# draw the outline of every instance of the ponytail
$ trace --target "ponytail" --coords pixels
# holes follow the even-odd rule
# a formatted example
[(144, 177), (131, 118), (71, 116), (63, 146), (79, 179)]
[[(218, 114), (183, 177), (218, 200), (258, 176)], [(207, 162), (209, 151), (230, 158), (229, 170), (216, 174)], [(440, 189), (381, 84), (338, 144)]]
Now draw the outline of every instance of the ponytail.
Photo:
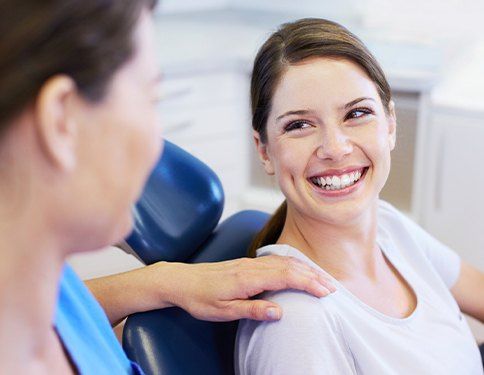
[(256, 250), (264, 246), (276, 243), (280, 236), (282, 232), (285, 223), (287, 211), (287, 203), (288, 202), (284, 201), (275, 212), (260, 232), (256, 236), (249, 247), (248, 254), (249, 257), (256, 257)]

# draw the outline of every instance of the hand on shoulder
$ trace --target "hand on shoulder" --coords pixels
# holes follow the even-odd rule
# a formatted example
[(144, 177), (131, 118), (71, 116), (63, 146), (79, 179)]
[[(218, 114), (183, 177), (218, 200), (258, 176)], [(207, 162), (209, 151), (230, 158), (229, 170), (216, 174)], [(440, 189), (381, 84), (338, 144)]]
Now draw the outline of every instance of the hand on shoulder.
[(278, 304), (269, 300), (250, 299), (265, 291), (275, 291), (287, 289), (297, 289), (311, 294), (317, 297), (324, 297), (336, 290), (323, 271), (315, 269), (296, 258), (273, 255), (256, 258), (246, 258), (214, 263), (189, 264), (177, 263), (163, 263), (164, 269), (159, 271), (170, 276), (168, 299), (170, 303), (186, 310), (193, 316), (200, 319), (214, 321), (230, 321), (244, 318), (259, 320), (276, 320), (281, 318), (283, 312)]

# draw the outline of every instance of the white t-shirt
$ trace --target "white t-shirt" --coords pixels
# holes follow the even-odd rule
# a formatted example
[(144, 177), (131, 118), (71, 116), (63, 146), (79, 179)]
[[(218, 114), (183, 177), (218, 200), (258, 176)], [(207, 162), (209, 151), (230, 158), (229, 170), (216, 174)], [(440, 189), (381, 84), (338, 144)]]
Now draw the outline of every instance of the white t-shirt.
[[(412, 288), (417, 297), (417, 308), (408, 318), (399, 319), (384, 315), (361, 301), (336, 280), (332, 279), (338, 290), (328, 297), (318, 298), (303, 292), (292, 290), (264, 294), (264, 298), (278, 303), (283, 309), (283, 318), (277, 322), (241, 321), (237, 337), (235, 359), (236, 373), (242, 375), (249, 374), (276, 375), (341, 374), (440, 374), (483, 374), (479, 350), (467, 324), (449, 290), (457, 280), (460, 270), (460, 259), (455, 253), (435, 239), (387, 203), (380, 201), (378, 211), (378, 225), (377, 242), (383, 252)], [(287, 245), (269, 245), (258, 250), (258, 256), (273, 254), (296, 257), (314, 266), (319, 267), (298, 250)]]

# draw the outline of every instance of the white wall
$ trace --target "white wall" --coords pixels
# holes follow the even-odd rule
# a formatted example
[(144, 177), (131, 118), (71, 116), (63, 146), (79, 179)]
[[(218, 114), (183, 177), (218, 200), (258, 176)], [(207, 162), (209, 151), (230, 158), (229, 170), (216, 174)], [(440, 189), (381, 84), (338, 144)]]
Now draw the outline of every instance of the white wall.
[(297, 17), (323, 17), (342, 22), (359, 22), (362, 12), (362, 8), (365, 4), (365, 0), (340, 0), (336, 1), (332, 0), (301, 0), (297, 1), (291, 0), (229, 0), (230, 7), (240, 9), (244, 9), (277, 12), (285, 12), (293, 14)]
[(484, 13), (484, 1), (480, 0), (340, 0), (301, 0), (297, 1), (289, 0), (227, 0), (228, 4), (233, 8), (269, 11), (281, 11), (308, 16), (317, 16), (335, 19), (352, 19), (361, 21), (364, 26), (375, 29), (386, 31), (393, 34), (399, 34), (404, 37), (424, 39), (456, 39), (464, 37), (475, 38), (476, 32), (484, 30), (484, 24), (482, 20)]
[(365, 27), (403, 38), (423, 40), (442, 40), (454, 42), (463, 38), (475, 38), (484, 31), (484, 24), (481, 19), (484, 14), (484, 0), (478, 0), (337, 0), (231, 0), (162, 0), (160, 6), (161, 13), (170, 13), (217, 9), (235, 9), (289, 13), (299, 17), (313, 16), (329, 18), (341, 22), (361, 23)]
[(421, 38), (454, 39), (466, 36), (473, 37), (475, 32), (484, 29), (482, 18), (484, 14), (484, 1), (479, 0), (370, 0), (365, 0), (364, 22), (367, 27), (383, 29)]
[(157, 11), (164, 14), (181, 12), (188, 11), (193, 11), (206, 10), (217, 9), (221, 8), (228, 7), (230, 0), (161, 0)]

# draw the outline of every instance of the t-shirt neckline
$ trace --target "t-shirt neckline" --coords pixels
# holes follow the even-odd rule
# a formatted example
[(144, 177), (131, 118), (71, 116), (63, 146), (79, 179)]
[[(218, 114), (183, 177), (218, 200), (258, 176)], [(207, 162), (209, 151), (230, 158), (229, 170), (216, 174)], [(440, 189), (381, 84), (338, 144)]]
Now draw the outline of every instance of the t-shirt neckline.
[[(287, 252), (286, 255), (293, 255), (297, 258), (301, 258), (313, 266), (324, 271), (337, 288), (337, 292), (341, 291), (354, 302), (372, 315), (386, 322), (399, 325), (408, 324), (420, 313), (421, 307), (421, 297), (414, 286), (413, 281), (404, 268), (390, 253), (387, 249), (389, 247), (393, 248), (393, 244), (391, 240), (385, 241), (381, 238), (377, 238), (377, 244), (383, 254), (397, 271), (413, 292), (416, 298), (416, 305), (413, 311), (407, 316), (403, 318), (396, 318), (383, 313), (372, 307), (364, 302), (349, 290), (340, 282), (329, 273), (322, 268), (301, 251), (288, 244), (275, 244), (275, 246), (283, 246), (287, 248)], [(273, 244), (266, 247), (274, 246)]]

